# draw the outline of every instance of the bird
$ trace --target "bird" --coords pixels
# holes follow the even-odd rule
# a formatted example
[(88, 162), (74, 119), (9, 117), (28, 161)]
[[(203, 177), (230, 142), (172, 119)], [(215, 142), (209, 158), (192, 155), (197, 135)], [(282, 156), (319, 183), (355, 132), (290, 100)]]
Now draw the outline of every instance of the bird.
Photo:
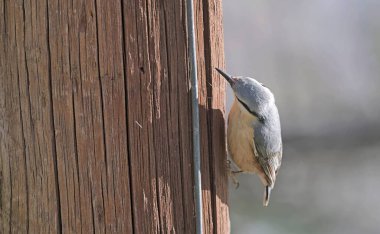
[(268, 206), (270, 198), (271, 190), (273, 189), (282, 160), (282, 146), (281, 127), (279, 113), (275, 103), (275, 99), (271, 90), (264, 85), (253, 78), (240, 76), (232, 76), (217, 68), (215, 69), (222, 75), (232, 88), (235, 98), (228, 116), (227, 129), (227, 149), (230, 157), (236, 165), (241, 170), (236, 173), (244, 172), (243, 173), (257, 174), (265, 188), (264, 193), (263, 206)]

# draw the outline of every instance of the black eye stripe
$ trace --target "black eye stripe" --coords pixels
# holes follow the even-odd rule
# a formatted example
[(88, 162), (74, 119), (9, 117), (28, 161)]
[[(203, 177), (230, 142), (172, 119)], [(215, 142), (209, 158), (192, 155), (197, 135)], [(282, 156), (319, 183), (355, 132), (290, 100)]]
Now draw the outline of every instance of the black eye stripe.
[(258, 118), (258, 120), (262, 123), (264, 123), (265, 119), (264, 117), (253, 111), (249, 109), (249, 107), (241, 100), (237, 97), (236, 97), (239, 102), (243, 105), (245, 109), (253, 115)]

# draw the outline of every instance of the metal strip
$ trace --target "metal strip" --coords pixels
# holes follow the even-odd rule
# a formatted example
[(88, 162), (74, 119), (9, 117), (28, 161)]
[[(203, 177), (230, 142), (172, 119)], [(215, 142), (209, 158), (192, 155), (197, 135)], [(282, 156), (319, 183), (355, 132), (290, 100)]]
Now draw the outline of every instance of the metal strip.
[(193, 149), (194, 171), (194, 182), (195, 186), (194, 191), (195, 198), (196, 220), (196, 233), (201, 234), (203, 229), (203, 214), (202, 201), (201, 178), (200, 141), (199, 118), (198, 93), (197, 66), (196, 55), (196, 43), (195, 39), (194, 18), (193, 0), (187, 0), (187, 16), (188, 38), (188, 46), (190, 61), (190, 75), (191, 79), (192, 99), (192, 117), (193, 139)]

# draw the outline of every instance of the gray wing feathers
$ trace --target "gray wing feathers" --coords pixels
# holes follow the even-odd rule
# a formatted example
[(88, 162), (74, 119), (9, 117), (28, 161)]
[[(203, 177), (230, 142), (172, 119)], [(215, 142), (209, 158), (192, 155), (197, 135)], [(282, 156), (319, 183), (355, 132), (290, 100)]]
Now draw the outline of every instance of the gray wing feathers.
[(281, 164), (282, 153), (281, 151), (277, 153), (271, 154), (266, 154), (260, 151), (260, 148), (256, 146), (257, 153), (256, 156), (267, 178), (267, 183), (266, 188), (264, 192), (264, 196), (263, 205), (268, 207), (271, 191), (274, 186), (278, 170)]
[(273, 187), (276, 179), (276, 175), (279, 168), (280, 168), (282, 155), (281, 151), (273, 153), (267, 152), (255, 143), (256, 150), (257, 152), (256, 156), (258, 161), (267, 177), (268, 186)]

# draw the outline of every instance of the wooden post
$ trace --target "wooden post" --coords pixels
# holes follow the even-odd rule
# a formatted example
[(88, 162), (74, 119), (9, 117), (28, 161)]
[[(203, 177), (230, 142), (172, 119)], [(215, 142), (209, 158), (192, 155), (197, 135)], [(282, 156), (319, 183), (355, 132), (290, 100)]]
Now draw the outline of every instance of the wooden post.
[[(188, 61), (185, 0), (107, 0), (22, 0), (0, 0), (0, 120), (0, 233), (195, 233), (191, 130), (191, 92)], [(229, 233), (229, 224), (224, 124), (225, 88), (224, 81), (217, 76), (214, 67), (224, 67), (221, 0), (196, 0), (195, 5), (198, 55), (202, 156), (202, 179), (204, 218), (204, 233)]]

